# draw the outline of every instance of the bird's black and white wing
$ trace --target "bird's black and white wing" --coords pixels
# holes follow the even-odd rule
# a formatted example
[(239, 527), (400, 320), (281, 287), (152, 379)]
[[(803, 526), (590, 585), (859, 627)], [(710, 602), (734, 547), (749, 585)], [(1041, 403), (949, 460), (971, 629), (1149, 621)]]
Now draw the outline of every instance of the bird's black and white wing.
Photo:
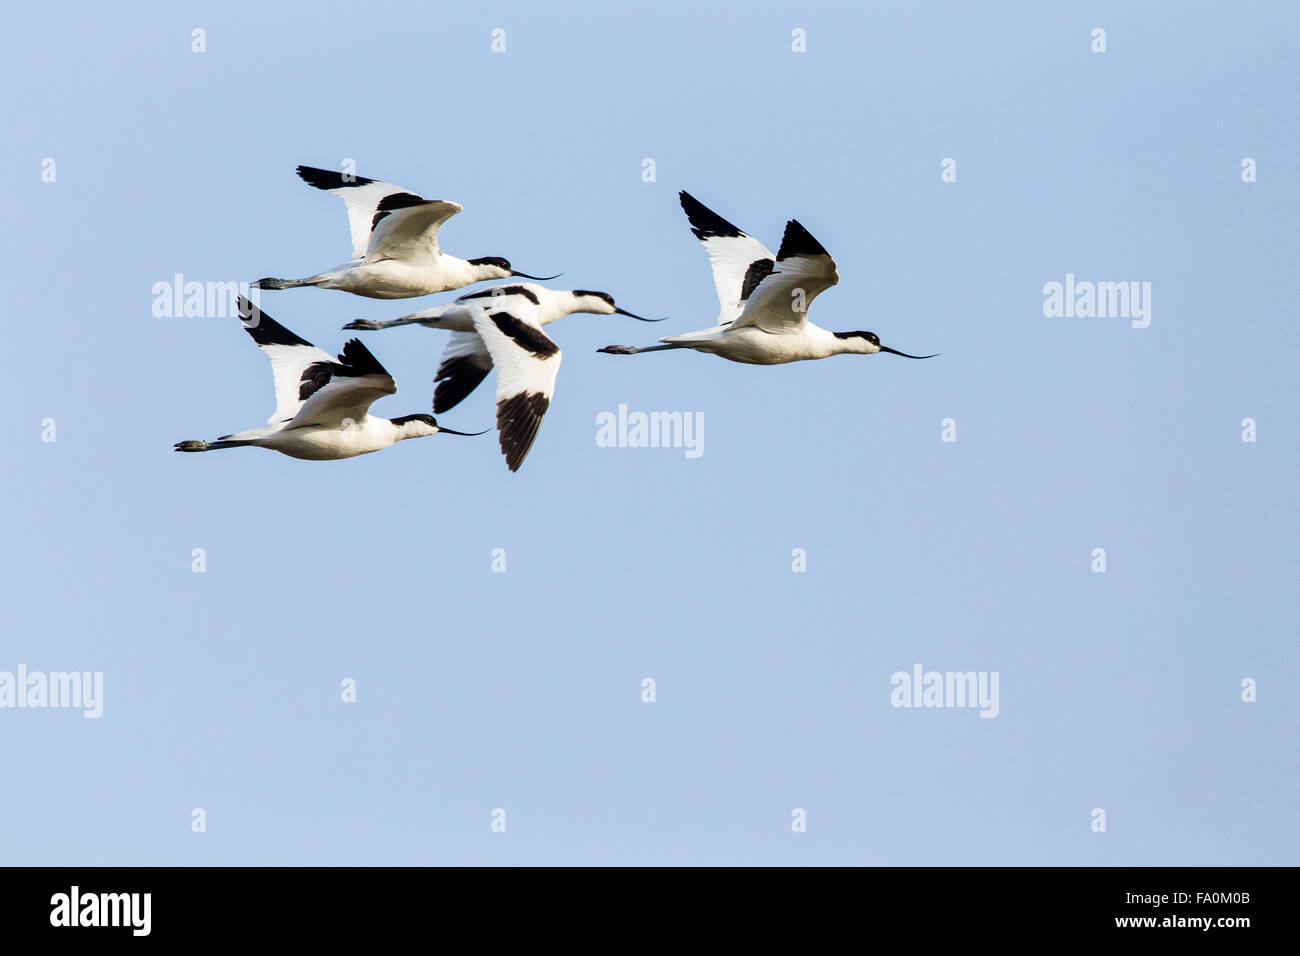
[(797, 221), (791, 219), (787, 224), (773, 270), (750, 293), (739, 318), (731, 325), (730, 330), (753, 326), (772, 333), (786, 333), (798, 331), (806, 321), (807, 311), (814, 297), (839, 282), (835, 261), (820, 243)]
[(523, 302), (502, 303), (485, 301), (475, 308), (474, 325), (497, 370), (497, 417), (500, 445), (510, 471), (517, 471), (530, 450), (552, 397), (561, 357), (560, 349), (537, 325), (537, 307), (523, 308)]
[(346, 343), (337, 359), (315, 364), (305, 372), (301, 390), (303, 401), (293, 420), (284, 426), (286, 430), (312, 425), (339, 427), (349, 420), (359, 424), (367, 415), (371, 404), (379, 398), (396, 393), (397, 387), (392, 377), (360, 340), (352, 339)]
[(440, 225), (463, 208), (457, 203), (440, 200), (427, 200), (396, 185), (353, 175), (306, 166), (297, 166), (298, 175), (310, 185), (336, 195), (344, 200), (348, 214), (354, 257), (417, 259), (423, 256), (434, 257), (438, 251), (436, 235)]
[(239, 313), (244, 328), (270, 360), (276, 395), (276, 407), (267, 424), (284, 424), (296, 415), (304, 400), (314, 388), (313, 382), (318, 373), (317, 368), (322, 363), (333, 364), (333, 357), (300, 337), (268, 316), (247, 299), (241, 297), (238, 301)]
[(480, 384), (493, 367), (492, 357), (478, 332), (452, 332), (445, 348), (441, 363), (436, 374), (433, 407), (434, 414), (440, 414), (458, 404)]
[(692, 231), (708, 253), (721, 309), (717, 324), (721, 326), (733, 322), (740, 314), (745, 302), (761, 280), (773, 270), (774, 256), (764, 245), (709, 209), (685, 191), (680, 191), (679, 199), (691, 225)]
[[(491, 354), (477, 332), (452, 332), (435, 378), (434, 414), (438, 414), (455, 406), (477, 387), (493, 367)], [(473, 321), (474, 313), (481, 308), (509, 312), (533, 323), (541, 301), (537, 292), (545, 289), (525, 283), (515, 283), (481, 290), (461, 296), (452, 303), (429, 311), (429, 315), (437, 313), (439, 320), (450, 322)]]

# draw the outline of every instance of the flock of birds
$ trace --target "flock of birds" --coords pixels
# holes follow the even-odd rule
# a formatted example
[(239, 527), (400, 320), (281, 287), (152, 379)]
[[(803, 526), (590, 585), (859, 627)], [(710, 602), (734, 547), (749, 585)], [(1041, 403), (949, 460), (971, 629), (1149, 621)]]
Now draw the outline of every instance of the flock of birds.
[[(495, 367), (497, 375), (496, 414), (501, 450), (511, 471), (518, 470), (530, 450), (553, 394), (562, 352), (542, 328), (570, 313), (616, 314), (654, 322), (619, 308), (606, 292), (550, 289), (536, 283), (555, 279), (518, 272), (501, 256), (464, 260), (440, 251), (438, 229), (463, 207), (451, 201), (428, 200), (392, 184), (302, 165), (297, 174), (311, 186), (336, 194), (346, 203), (353, 246), (350, 261), (303, 279), (263, 278), (252, 286), (266, 291), (306, 287), (340, 290), (371, 298), (396, 299), (428, 295), (494, 279), (529, 279), (469, 293), (449, 303), (386, 321), (356, 320), (343, 329), (369, 331), (414, 324), (451, 333), (435, 378), (433, 412), (440, 415), (467, 397)], [(923, 360), (883, 345), (872, 331), (830, 332), (806, 320), (811, 300), (839, 281), (834, 259), (796, 220), (789, 221), (776, 254), (683, 191), (679, 198), (695, 235), (708, 253), (721, 309), (714, 327), (664, 339), (649, 347), (611, 345), (597, 351), (613, 355), (689, 348), (745, 364), (778, 364), (846, 354), (888, 353)], [(432, 415), (420, 413), (389, 419), (368, 414), (373, 401), (397, 391), (393, 378), (359, 339), (349, 339), (336, 359), (270, 318), (249, 300), (238, 300), (242, 326), (271, 361), (277, 405), (266, 426), (226, 435), (215, 441), (190, 440), (175, 444), (176, 451), (197, 452), (246, 446), (267, 448), (301, 460), (333, 460), (378, 451), (400, 440), (437, 434), (472, 435), (439, 426)]]

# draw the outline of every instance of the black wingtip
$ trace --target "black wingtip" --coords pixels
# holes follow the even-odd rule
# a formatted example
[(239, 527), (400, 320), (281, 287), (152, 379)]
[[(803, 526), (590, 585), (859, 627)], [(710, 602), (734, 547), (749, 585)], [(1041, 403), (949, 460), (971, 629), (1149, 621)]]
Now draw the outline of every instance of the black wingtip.
[(374, 180), (352, 174), (346, 175), (340, 172), (302, 165), (298, 165), (295, 170), (302, 180), (313, 187), (324, 190), (332, 190), (341, 188), (371, 184)]
[(709, 209), (684, 190), (679, 191), (679, 200), (697, 239), (704, 240), (715, 237), (728, 238), (742, 238), (745, 234), (734, 225)]
[(510, 471), (515, 472), (521, 467), (534, 442), (542, 420), (549, 405), (549, 398), (539, 393), (522, 392), (497, 402), (497, 419), (500, 447)]
[(791, 219), (787, 224), (777, 256), (777, 261), (797, 256), (817, 256), (830, 255), (827, 251), (798, 221)]
[(274, 345), (311, 347), (312, 343), (304, 339), (274, 320), (251, 301), (241, 296), (237, 301), (239, 316), (244, 329), (258, 346)]
[(433, 402), (433, 411), (436, 416), (454, 407), (476, 389), (491, 369), (491, 365), (484, 367), (472, 356), (457, 356), (443, 361), (436, 374)]
[(373, 374), (388, 376), (388, 372), (363, 343), (360, 339), (354, 338), (347, 341), (338, 357), (340, 363), (348, 368), (350, 374), (358, 376)]

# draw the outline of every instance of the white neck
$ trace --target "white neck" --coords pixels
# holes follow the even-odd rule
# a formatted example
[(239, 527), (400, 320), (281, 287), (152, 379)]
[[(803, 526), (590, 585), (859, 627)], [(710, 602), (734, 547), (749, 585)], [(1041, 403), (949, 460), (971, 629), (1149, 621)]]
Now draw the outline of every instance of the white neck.
[(537, 315), (538, 325), (546, 325), (574, 312), (579, 311), (581, 304), (569, 292), (554, 290), (532, 283), (522, 283), (526, 288), (538, 297), (539, 303)]
[(436, 434), (439, 430), (418, 419), (396, 424), (391, 420), (387, 420), (393, 435), (392, 440), (394, 442), (407, 439), (430, 436)]
[(830, 348), (829, 355), (844, 354), (874, 354), (880, 351), (880, 347), (859, 336), (853, 336), (846, 338), (841, 338), (831, 333), (827, 333), (830, 338), (829, 344)]
[(439, 258), (439, 267), (449, 279), (459, 283), (448, 288), (460, 288), (474, 283), (508, 277), (507, 273), (497, 266), (484, 264), (475, 265), (465, 260), (442, 253)]
[(574, 296), (571, 291), (558, 291), (538, 287), (533, 290), (538, 293), (541, 300), (541, 324), (547, 324), (567, 315), (578, 313), (603, 314), (613, 314), (613, 308), (603, 299), (591, 296), (579, 297)]
[(547, 317), (544, 323), (572, 314), (596, 310), (593, 308), (589, 309), (585, 301), (573, 296), (567, 292), (552, 296), (549, 303), (543, 300), (546, 307), (543, 311)]

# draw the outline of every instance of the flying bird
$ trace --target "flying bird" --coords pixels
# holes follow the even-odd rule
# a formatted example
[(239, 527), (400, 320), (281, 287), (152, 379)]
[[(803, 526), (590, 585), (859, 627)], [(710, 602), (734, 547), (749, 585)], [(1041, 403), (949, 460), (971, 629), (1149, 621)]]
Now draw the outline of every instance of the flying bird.
[(832, 332), (809, 322), (806, 315), (814, 297), (839, 282), (836, 264), (824, 247), (796, 220), (788, 220), (780, 247), (775, 257), (760, 243), (683, 191), (678, 195), (695, 234), (708, 253), (721, 309), (714, 328), (660, 339), (661, 345), (638, 348), (616, 344), (597, 350), (606, 354), (627, 354), (685, 348), (713, 354), (738, 363), (767, 365), (826, 358), (833, 355), (889, 353), (913, 359), (935, 357), (910, 355), (882, 345), (875, 333), (866, 331)]
[(337, 360), (278, 323), (241, 296), (239, 303), (240, 321), (253, 340), (270, 359), (276, 394), (276, 408), (265, 426), (223, 436), (216, 441), (188, 440), (173, 446), (178, 452), (198, 452), (246, 446), (267, 448), (295, 458), (310, 460), (341, 459), (378, 451), (400, 440), (442, 433), (461, 435), (468, 434), (441, 427), (430, 414), (416, 414), (390, 419), (369, 415), (371, 403), (398, 390), (393, 379), (359, 339), (348, 340)]
[(561, 357), (560, 348), (542, 331), (542, 327), (572, 313), (618, 314), (644, 321), (662, 321), (644, 318), (619, 308), (608, 293), (584, 290), (552, 290), (529, 282), (495, 287), (467, 294), (448, 304), (385, 321), (360, 319), (344, 325), (344, 330), (376, 330), (411, 324), (452, 331), (435, 378), (434, 412), (439, 414), (455, 406), (473, 391), (494, 367), (497, 371), (497, 419), (501, 448), (510, 471), (517, 471), (528, 454), (550, 402)]
[(554, 279), (516, 272), (505, 258), (493, 256), (464, 260), (442, 252), (436, 239), (440, 226), (464, 208), (458, 203), (441, 200), (427, 200), (396, 185), (353, 175), (300, 165), (296, 172), (308, 184), (341, 197), (346, 204), (353, 247), (352, 260), (324, 272), (302, 279), (263, 278), (251, 284), (255, 289), (276, 290), (303, 287), (341, 290), (372, 298), (401, 299), (457, 289), (476, 282), (517, 276), (532, 279)]

